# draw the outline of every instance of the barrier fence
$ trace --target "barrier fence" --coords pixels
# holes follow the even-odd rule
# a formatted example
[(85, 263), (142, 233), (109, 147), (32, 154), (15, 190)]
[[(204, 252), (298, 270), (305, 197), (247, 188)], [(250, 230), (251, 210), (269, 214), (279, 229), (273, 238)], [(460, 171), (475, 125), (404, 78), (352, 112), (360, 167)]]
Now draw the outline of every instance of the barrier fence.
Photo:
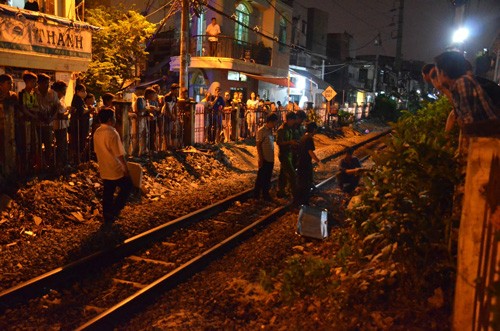
[[(247, 109), (243, 103), (221, 110), (215, 111), (202, 104), (189, 103), (172, 105), (168, 112), (162, 112), (138, 114), (133, 111), (130, 102), (116, 101), (115, 105), (117, 122), (116, 127), (122, 140), (127, 155), (137, 157), (168, 150), (181, 148), (196, 143), (218, 143), (233, 142), (254, 137), (258, 128), (265, 123), (266, 117), (272, 112), (267, 108)], [(93, 159), (93, 134), (98, 125), (93, 119), (75, 119), (70, 121), (70, 128), (54, 129), (50, 126), (28, 121), (14, 123), (7, 111), (5, 117), (0, 123), (1, 148), (0, 152), (2, 160), (7, 160), (9, 155), (16, 155), (14, 163), (3, 162), (0, 172), (3, 176), (16, 172), (21, 175), (37, 174), (48, 169), (60, 168), (69, 163), (74, 165)], [(338, 114), (327, 113), (325, 108), (304, 110), (309, 119), (328, 127), (335, 127), (339, 125)], [(354, 121), (368, 116), (370, 107), (349, 107), (344, 110)], [(286, 120), (287, 110), (277, 108), (274, 112), (279, 118), (276, 129)], [(9, 136), (15, 130), (16, 140)], [(15, 126), (14, 130), (9, 126)]]

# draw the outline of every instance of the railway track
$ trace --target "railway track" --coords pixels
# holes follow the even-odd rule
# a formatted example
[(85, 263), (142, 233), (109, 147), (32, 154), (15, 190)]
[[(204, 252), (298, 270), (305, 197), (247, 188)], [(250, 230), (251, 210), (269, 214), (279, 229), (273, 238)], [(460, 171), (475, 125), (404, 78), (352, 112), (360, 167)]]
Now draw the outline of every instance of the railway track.
[[(210, 206), (184, 216), (126, 240), (110, 249), (101, 251), (23, 283), (0, 294), (0, 307), (5, 311), (0, 320), (0, 327), (7, 328), (13, 324), (17, 327), (24, 325), (48, 325), (64, 329), (109, 329), (128, 316), (153, 300), (162, 292), (176, 286), (261, 228), (281, 215), (290, 208), (289, 204), (283, 205), (278, 202), (259, 204), (248, 200), (253, 190), (247, 190)], [(375, 141), (389, 132), (385, 132), (352, 147), (357, 148)], [(334, 175), (320, 182), (318, 188), (333, 181)], [(327, 158), (327, 161), (343, 155), (343, 151)]]

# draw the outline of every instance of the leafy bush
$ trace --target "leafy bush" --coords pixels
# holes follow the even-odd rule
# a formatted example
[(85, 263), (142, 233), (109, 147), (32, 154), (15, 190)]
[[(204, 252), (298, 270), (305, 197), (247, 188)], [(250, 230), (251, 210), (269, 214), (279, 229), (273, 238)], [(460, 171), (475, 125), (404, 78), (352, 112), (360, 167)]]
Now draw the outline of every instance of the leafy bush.
[(379, 118), (387, 122), (394, 122), (400, 117), (400, 113), (397, 109), (397, 103), (386, 95), (385, 94), (376, 96), (374, 109), (371, 111), (370, 116), (372, 117)]
[(440, 262), (444, 258), (449, 257), (451, 218), (454, 185), (459, 181), (458, 169), (454, 157), (456, 150), (456, 135), (449, 137), (444, 132), (444, 125), (451, 106), (444, 98), (417, 111), (415, 115), (405, 112), (397, 123), (393, 124), (393, 136), (386, 141), (387, 148), (374, 158), (375, 165), (372, 171), (365, 176), (366, 189), (362, 195), (361, 203), (353, 210), (352, 216), (356, 229), (364, 239), (364, 249), (377, 256), (376, 249), (382, 249), (381, 253), (390, 254), (394, 259), (420, 271), (420, 275), (427, 270), (431, 274), (430, 266)]
[(345, 126), (350, 124), (354, 122), (354, 115), (346, 111), (342, 110), (340, 110), (338, 114), (339, 120), (339, 125), (341, 126)]
[(314, 294), (320, 296), (322, 292), (326, 294), (326, 290), (331, 284), (327, 283), (330, 275), (330, 266), (328, 262), (320, 258), (312, 256), (308, 257), (298, 256), (293, 256), (287, 260), (287, 266), (284, 272), (283, 284), (281, 289), (283, 297), (286, 301), (292, 300), (295, 298)]

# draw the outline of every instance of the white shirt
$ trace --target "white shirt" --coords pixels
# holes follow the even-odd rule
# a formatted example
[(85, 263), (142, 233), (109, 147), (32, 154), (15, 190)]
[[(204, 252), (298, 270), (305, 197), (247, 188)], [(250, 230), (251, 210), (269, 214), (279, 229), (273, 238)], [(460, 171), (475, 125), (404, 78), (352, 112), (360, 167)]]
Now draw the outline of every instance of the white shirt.
[[(53, 123), (54, 124), (53, 128), (55, 129), (53, 130), (64, 129), (65, 129), (69, 127), (69, 120), (67, 119), (60, 119), (56, 118)], [(59, 100), (60, 102), (57, 112), (58, 115), (64, 114), (67, 110), (66, 104), (63, 97)]]
[(124, 148), (118, 133), (114, 127), (106, 124), (101, 124), (94, 134), (94, 149), (97, 156), (100, 174), (102, 179), (111, 180), (115, 180), (124, 177), (125, 171), (122, 164), (117, 157), (125, 155)]
[(256, 137), (256, 141), (257, 145), (262, 144), (262, 154), (264, 160), (268, 162), (274, 162), (274, 137), (272, 129), (270, 129), (264, 124), (257, 132)]
[[(58, 96), (56, 92), (49, 88), (46, 94), (42, 95), (40, 91), (36, 88), (35, 93), (37, 94), (37, 98), (39, 107), (39, 115), (45, 121), (54, 116), (55, 112), (59, 110), (60, 106), (60, 101)], [(53, 126), (52, 121), (41, 124)]]
[(206, 33), (208, 36), (209, 34), (208, 40), (214, 42), (218, 41), (217, 34), (218, 36), (221, 32), (220, 27), (218, 24), (210, 24), (207, 26)]
[(257, 109), (259, 102), (260, 101), (256, 100), (248, 99), (246, 105), (247, 105), (247, 109), (253, 112), (254, 111)]

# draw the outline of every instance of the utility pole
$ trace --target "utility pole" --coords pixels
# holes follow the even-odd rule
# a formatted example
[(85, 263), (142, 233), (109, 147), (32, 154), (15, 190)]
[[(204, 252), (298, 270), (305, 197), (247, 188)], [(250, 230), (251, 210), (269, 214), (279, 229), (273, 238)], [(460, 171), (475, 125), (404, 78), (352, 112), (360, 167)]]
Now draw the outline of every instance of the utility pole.
[(376, 56), (375, 61), (374, 72), (373, 89), (373, 93), (376, 93), (377, 89), (378, 77), (378, 69), (379, 57), (381, 42), (381, 37), (379, 32), (375, 41), (375, 46), (377, 46)]
[(403, 34), (404, 12), (404, 0), (399, 0), (400, 2), (399, 10), (398, 15), (398, 22), (397, 37), (396, 50), (395, 65), (395, 69), (399, 76), (400, 70), (401, 72), (402, 56), (402, 44)]
[(189, 0), (182, 0), (181, 23), (180, 49), (180, 59), (179, 82), (180, 87), (179, 92), (179, 97), (181, 97), (181, 93), (184, 88), (188, 89), (188, 46), (187, 44), (189, 39), (187, 37), (189, 34)]

